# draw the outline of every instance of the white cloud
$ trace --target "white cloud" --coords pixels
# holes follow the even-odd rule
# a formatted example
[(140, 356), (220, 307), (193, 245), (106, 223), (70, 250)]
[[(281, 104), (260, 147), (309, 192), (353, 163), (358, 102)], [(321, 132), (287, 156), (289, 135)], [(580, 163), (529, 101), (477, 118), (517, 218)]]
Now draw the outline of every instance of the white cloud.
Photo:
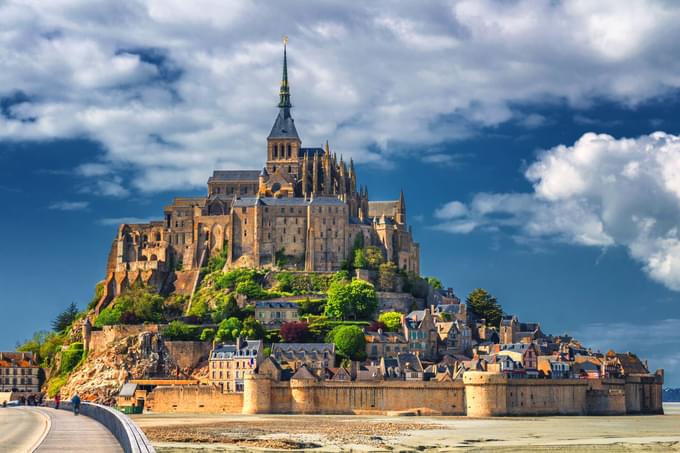
[[(203, 185), (210, 171), (216, 167), (258, 168), (263, 162), (264, 140), (274, 118), (281, 55), (280, 36), (290, 35), (290, 79), (298, 129), (306, 145), (318, 146), (328, 138), (335, 150), (362, 162), (385, 163), (389, 155), (416, 145), (430, 145), (468, 135), (478, 127), (515, 120), (528, 127), (539, 127), (546, 119), (530, 112), (518, 113), (513, 106), (558, 99), (580, 108), (602, 99), (633, 105), (679, 88), (680, 61), (676, 43), (680, 41), (680, 6), (670, 2), (628, 1), (624, 9), (618, 1), (582, 2), (464, 0), (435, 3), (266, 3), (255, 0), (225, 4), (214, 0), (195, 2), (144, 0), (117, 2), (15, 0), (0, 4), (0, 96), (18, 99), (0, 118), (0, 140), (44, 140), (87, 137), (102, 144), (106, 155), (91, 158), (117, 172), (131, 169), (132, 181), (116, 181), (118, 194), (132, 189), (151, 191)], [(80, 167), (80, 174), (95, 179), (103, 169)], [(434, 164), (447, 163), (439, 155), (424, 158)]]
[(117, 226), (123, 224), (144, 224), (148, 223), (153, 220), (159, 220), (157, 219), (150, 218), (128, 217), (119, 217), (115, 218), (103, 218), (98, 220), (97, 223), (104, 226)]
[(48, 209), (52, 210), (69, 211), (73, 211), (84, 210), (89, 206), (89, 202), (83, 201), (59, 201), (61, 202), (56, 202), (49, 205)]
[(468, 233), (478, 228), (505, 228), (519, 231), (524, 238), (551, 238), (566, 242), (588, 246), (606, 247), (619, 245), (626, 247), (631, 257), (641, 263), (646, 273), (653, 279), (676, 291), (680, 291), (680, 235), (677, 228), (680, 223), (680, 136), (657, 132), (646, 136), (616, 139), (608, 135), (587, 133), (571, 146), (561, 145), (543, 152), (524, 174), (533, 185), (533, 193), (477, 193), (468, 205), (453, 201), (436, 211), (434, 217), (445, 220), (436, 228), (454, 233)]

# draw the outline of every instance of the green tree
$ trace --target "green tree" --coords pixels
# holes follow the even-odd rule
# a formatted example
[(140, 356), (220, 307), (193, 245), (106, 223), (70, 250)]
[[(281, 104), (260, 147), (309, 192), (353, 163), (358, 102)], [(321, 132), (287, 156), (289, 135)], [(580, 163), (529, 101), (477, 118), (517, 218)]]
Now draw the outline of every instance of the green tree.
[(364, 360), (366, 357), (364, 332), (359, 326), (340, 326), (334, 333), (333, 339), (339, 354), (352, 360)]
[(216, 305), (215, 309), (212, 314), (212, 321), (218, 323), (225, 319), (232, 317), (238, 317), (240, 313), (240, 310), (236, 301), (236, 296), (232, 293), (230, 293), (224, 297), (220, 298)]
[(371, 269), (378, 269), (380, 265), (384, 262), (384, 257), (381, 249), (377, 247), (373, 246), (369, 246), (364, 249), (367, 267)]
[(438, 290), (443, 288), (443, 286), (441, 282), (438, 278), (434, 277), (427, 277), (426, 280), (430, 285), (433, 289)]
[(198, 326), (191, 326), (179, 320), (176, 320), (171, 322), (165, 330), (164, 329), (163, 335), (167, 340), (184, 341), (189, 341), (196, 340), (198, 336)]
[(353, 267), (357, 269), (365, 269), (368, 267), (368, 263), (363, 249), (355, 249), (354, 254)]
[(71, 326), (71, 325), (75, 320), (79, 313), (78, 309), (75, 303), (72, 302), (65, 310), (58, 314), (54, 321), (52, 323), (52, 327), (55, 332), (60, 332)]
[(379, 266), (379, 277), (378, 279), (381, 290), (386, 291), (392, 291), (396, 288), (397, 280), (398, 269), (395, 263), (390, 262), (386, 262)]
[(351, 293), (350, 293), (348, 284), (344, 282), (333, 282), (330, 286), (328, 292), (328, 297), (324, 309), (324, 315), (329, 318), (336, 319), (346, 319), (351, 314), (352, 310)]
[(499, 327), (503, 312), (502, 308), (495, 297), (482, 288), (475, 288), (468, 296), (466, 302), (468, 307), (477, 317), (485, 319), (488, 325)]
[(376, 309), (378, 304), (374, 286), (366, 281), (360, 280), (354, 280), (350, 283), (342, 282), (334, 282), (330, 286), (324, 311), (324, 315), (329, 318), (336, 319), (345, 319), (352, 317), (359, 319), (368, 319), (372, 316)]
[(370, 283), (363, 280), (354, 280), (349, 284), (353, 313), (356, 319), (371, 319), (377, 308), (378, 302), (374, 286)]
[(240, 320), (235, 317), (231, 317), (220, 322), (216, 335), (216, 339), (220, 342), (235, 340), (240, 334), (242, 328), (242, 324)]
[(266, 332), (261, 323), (252, 316), (247, 318), (243, 322), (243, 327), (241, 331), (241, 336), (247, 339), (255, 340), (262, 339), (265, 337)]
[(399, 330), (401, 326), (401, 318), (402, 314), (398, 312), (390, 311), (392, 312), (384, 312), (379, 315), (378, 321), (383, 323), (386, 327), (388, 331), (395, 332)]

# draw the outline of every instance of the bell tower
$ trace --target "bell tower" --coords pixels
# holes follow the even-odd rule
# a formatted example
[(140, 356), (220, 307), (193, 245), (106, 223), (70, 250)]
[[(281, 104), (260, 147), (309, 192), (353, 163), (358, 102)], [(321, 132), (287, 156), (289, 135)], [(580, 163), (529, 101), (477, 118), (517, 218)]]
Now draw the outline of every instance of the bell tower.
[(283, 38), (284, 49), (282, 78), (280, 86), (278, 107), (279, 111), (267, 140), (267, 156), (266, 169), (270, 176), (277, 174), (293, 183), (300, 179), (300, 155), (301, 141), (296, 130), (291, 111), (290, 91), (288, 82), (287, 63), (287, 37)]

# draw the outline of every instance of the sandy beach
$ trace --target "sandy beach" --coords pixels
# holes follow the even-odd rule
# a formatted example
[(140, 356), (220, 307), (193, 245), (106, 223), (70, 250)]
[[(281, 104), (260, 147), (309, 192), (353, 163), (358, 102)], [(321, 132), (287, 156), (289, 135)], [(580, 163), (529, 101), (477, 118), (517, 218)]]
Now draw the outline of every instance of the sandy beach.
[(326, 452), (371, 451), (399, 452), (420, 451), (576, 452), (590, 451), (625, 452), (636, 451), (657, 452), (680, 451), (680, 403), (664, 405), (666, 416), (577, 417), (532, 417), (473, 419), (464, 417), (390, 417), (368, 416), (296, 416), (274, 415), (270, 416), (208, 415), (161, 415), (147, 414), (133, 417), (149, 436), (160, 453), (196, 452), (202, 453), (263, 450), (270, 451), (315, 451)]

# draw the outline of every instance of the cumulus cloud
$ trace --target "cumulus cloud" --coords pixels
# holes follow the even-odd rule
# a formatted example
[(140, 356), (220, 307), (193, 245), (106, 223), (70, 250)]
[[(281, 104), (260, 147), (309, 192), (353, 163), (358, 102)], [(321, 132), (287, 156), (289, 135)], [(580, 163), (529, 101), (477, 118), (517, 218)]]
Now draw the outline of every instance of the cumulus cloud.
[(52, 210), (69, 211), (73, 211), (84, 210), (89, 206), (89, 202), (83, 201), (59, 201), (61, 202), (56, 202), (49, 205), (48, 209)]
[(505, 228), (520, 232), (524, 238), (551, 238), (580, 245), (601, 247), (624, 246), (632, 257), (641, 263), (646, 273), (653, 279), (676, 291), (680, 291), (680, 235), (678, 229), (680, 222), (680, 136), (659, 132), (635, 138), (615, 138), (609, 135), (586, 133), (571, 146), (560, 145), (544, 152), (526, 169), (525, 176), (533, 184), (533, 193), (478, 193), (466, 205), (454, 200), (435, 211), (435, 217), (443, 221), (435, 228), (454, 233), (468, 233), (476, 229)]
[[(280, 36), (290, 35), (290, 79), (298, 129), (306, 145), (317, 146), (329, 139), (335, 150), (363, 162), (384, 163), (387, 155), (468, 135), (479, 127), (515, 120), (528, 127), (538, 127), (546, 120), (537, 114), (517, 113), (513, 106), (558, 99), (580, 108), (601, 98), (632, 105), (679, 88), (680, 59), (671, 57), (678, 54), (680, 7), (672, 2), (629, 1), (624, 8), (616, 1), (583, 2), (464, 0), (433, 3), (383, 2), (264, 3), (258, 0), (225, 4), (214, 0), (192, 2), (147, 0), (125, 2), (9, 0), (0, 4), (0, 99), (4, 100), (0, 118), (0, 140), (43, 140), (87, 137), (101, 144), (106, 154), (91, 159), (102, 167), (81, 167), (78, 171), (88, 179), (130, 168), (120, 185), (119, 195), (131, 190), (153, 191), (203, 185), (209, 172), (216, 167), (257, 168), (262, 164), (264, 140), (274, 118), (281, 54)], [(449, 161), (438, 154), (423, 159), (437, 165)]]

